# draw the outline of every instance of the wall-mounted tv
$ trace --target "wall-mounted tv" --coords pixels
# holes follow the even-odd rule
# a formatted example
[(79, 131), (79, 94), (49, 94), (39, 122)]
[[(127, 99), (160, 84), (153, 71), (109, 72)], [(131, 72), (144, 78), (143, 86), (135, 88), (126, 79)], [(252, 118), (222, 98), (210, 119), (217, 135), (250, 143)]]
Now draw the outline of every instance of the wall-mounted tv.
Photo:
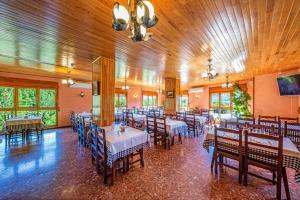
[(280, 96), (295, 95), (300, 95), (300, 74), (296, 74), (294, 75), (279, 77), (277, 79), (280, 95)]

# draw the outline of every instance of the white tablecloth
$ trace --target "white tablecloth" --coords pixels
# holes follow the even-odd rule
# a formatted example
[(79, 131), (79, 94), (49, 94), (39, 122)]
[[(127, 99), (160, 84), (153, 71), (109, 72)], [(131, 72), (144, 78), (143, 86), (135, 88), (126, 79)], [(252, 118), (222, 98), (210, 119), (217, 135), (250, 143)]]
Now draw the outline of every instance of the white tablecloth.
[(112, 126), (102, 127), (105, 129), (106, 135), (106, 144), (108, 152), (108, 166), (112, 166), (113, 161), (114, 161), (131, 153), (142, 148), (148, 144), (148, 136), (147, 132), (136, 129), (129, 127), (125, 127), (125, 132), (121, 132), (119, 131), (120, 129), (119, 125), (115, 125), (117, 126)]
[(183, 121), (176, 120), (168, 118), (166, 120), (166, 128), (168, 133), (172, 136), (179, 134), (185, 134), (187, 131), (187, 124)]
[(21, 117), (13, 118), (6, 120), (5, 125), (7, 131), (17, 131), (23, 129), (40, 128), (43, 126), (42, 117), (38, 116), (32, 116), (27, 118)]
[(203, 116), (195, 116), (195, 120), (201, 124), (205, 124), (207, 121), (208, 120), (207, 117)]

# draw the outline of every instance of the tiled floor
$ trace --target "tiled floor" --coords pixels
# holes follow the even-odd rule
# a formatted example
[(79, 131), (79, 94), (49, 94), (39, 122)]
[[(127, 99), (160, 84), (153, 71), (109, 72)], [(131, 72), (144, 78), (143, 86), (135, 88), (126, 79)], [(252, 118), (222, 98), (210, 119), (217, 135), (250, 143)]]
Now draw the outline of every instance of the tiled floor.
[[(175, 144), (170, 151), (159, 147), (152, 147), (145, 151), (145, 167), (140, 169), (139, 165), (135, 167), (125, 175), (119, 174), (115, 182), (114, 186), (104, 186), (102, 179), (95, 171), (91, 163), (89, 150), (79, 145), (77, 141), (77, 136), (69, 129), (61, 129), (57, 130), (49, 130), (44, 134), (44, 138), (38, 141), (33, 139), (30, 144), (11, 145), (8, 149), (2, 137), (0, 145), (0, 199), (198, 199), (270, 199), (275, 197), (275, 186), (263, 181), (250, 177), (248, 187), (239, 186), (237, 178), (237, 172), (230, 169), (225, 169), (222, 175), (217, 177), (211, 174), (210, 167), (211, 155), (206, 152), (202, 147), (202, 137), (196, 138), (185, 138), (182, 144)], [(294, 182), (294, 170), (289, 170), (288, 173), (292, 199), (300, 199), (300, 185)]]

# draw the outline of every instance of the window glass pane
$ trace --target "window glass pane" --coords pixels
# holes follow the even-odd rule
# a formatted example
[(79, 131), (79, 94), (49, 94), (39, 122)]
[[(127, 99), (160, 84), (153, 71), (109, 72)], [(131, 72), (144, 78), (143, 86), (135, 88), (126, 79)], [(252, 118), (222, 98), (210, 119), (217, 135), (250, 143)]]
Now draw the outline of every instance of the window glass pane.
[(153, 105), (156, 106), (157, 106), (157, 96), (153, 96)]
[(122, 107), (126, 107), (126, 95), (122, 94), (120, 94), (119, 97), (119, 106)]
[(14, 117), (14, 112), (12, 111), (0, 111), (0, 131), (4, 130), (4, 124), (6, 120), (7, 119), (13, 117)]
[(221, 93), (221, 107), (230, 107), (230, 93)]
[(27, 115), (28, 116), (38, 116), (38, 111), (17, 111), (17, 116), (19, 117), (23, 117)]
[(38, 113), (40, 114), (38, 115), (43, 117), (43, 121), (46, 126), (55, 126), (56, 124), (56, 110), (40, 110)]
[(143, 107), (147, 107), (148, 105), (148, 96), (147, 95), (143, 95)]
[(148, 96), (148, 104), (149, 106), (153, 106), (154, 105), (153, 96)]
[(36, 99), (37, 91), (36, 89), (28, 88), (19, 88), (18, 92), (18, 96), (19, 100), (18, 101), (19, 107), (36, 107), (37, 101)]
[(40, 89), (40, 107), (55, 107), (56, 103), (55, 101), (56, 99), (56, 91), (52, 89)]
[(219, 94), (217, 93), (212, 93), (211, 96), (211, 106), (214, 107), (218, 107), (219, 105)]
[(181, 100), (180, 105), (182, 107), (188, 107), (188, 96), (181, 96)]
[(114, 99), (114, 103), (115, 107), (118, 107), (118, 94), (115, 94)]
[(14, 108), (14, 88), (10, 87), (0, 87), (0, 108)]

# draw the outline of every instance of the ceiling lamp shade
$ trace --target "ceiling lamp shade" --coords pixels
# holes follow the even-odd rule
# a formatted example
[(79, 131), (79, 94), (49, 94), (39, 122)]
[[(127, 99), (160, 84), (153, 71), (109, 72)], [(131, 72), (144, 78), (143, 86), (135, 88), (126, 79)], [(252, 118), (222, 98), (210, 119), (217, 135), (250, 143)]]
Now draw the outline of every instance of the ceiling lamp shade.
[(115, 30), (120, 31), (127, 30), (129, 26), (129, 13), (127, 9), (123, 6), (116, 2), (113, 7), (113, 25), (112, 25)]
[(129, 86), (124, 85), (124, 86), (121, 87), (123, 91), (124, 90), (129, 90)]
[(203, 75), (201, 75), (203, 79), (206, 79), (210, 81), (211, 80), (217, 77), (218, 75), (218, 73), (214, 70), (213, 70), (211, 66), (213, 65), (211, 63), (212, 59), (208, 59), (209, 64), (208, 67), (207, 71), (203, 73), (201, 74)]
[[(155, 14), (154, 8), (152, 4), (149, 0), (133, 0), (133, 6), (131, 6), (131, 0), (128, 1), (127, 9), (123, 6), (116, 2), (113, 7), (113, 19), (112, 26), (114, 30), (121, 31), (127, 30), (130, 27), (132, 34), (130, 37), (134, 42), (139, 41), (146, 41), (150, 39), (153, 34), (151, 33), (147, 33), (147, 28), (152, 27), (157, 24), (158, 20)], [(129, 9), (133, 7), (135, 9), (132, 11)]]
[(229, 82), (228, 78), (228, 74), (226, 77), (226, 83), (224, 83), (220, 86), (223, 88), (229, 88), (233, 86), (233, 84)]
[(69, 69), (68, 73), (67, 78), (62, 80), (62, 82), (61, 80), (62, 84), (67, 85), (70, 87), (70, 86), (75, 84), (75, 83), (71, 78), (71, 73), (70, 75), (71, 71)]

